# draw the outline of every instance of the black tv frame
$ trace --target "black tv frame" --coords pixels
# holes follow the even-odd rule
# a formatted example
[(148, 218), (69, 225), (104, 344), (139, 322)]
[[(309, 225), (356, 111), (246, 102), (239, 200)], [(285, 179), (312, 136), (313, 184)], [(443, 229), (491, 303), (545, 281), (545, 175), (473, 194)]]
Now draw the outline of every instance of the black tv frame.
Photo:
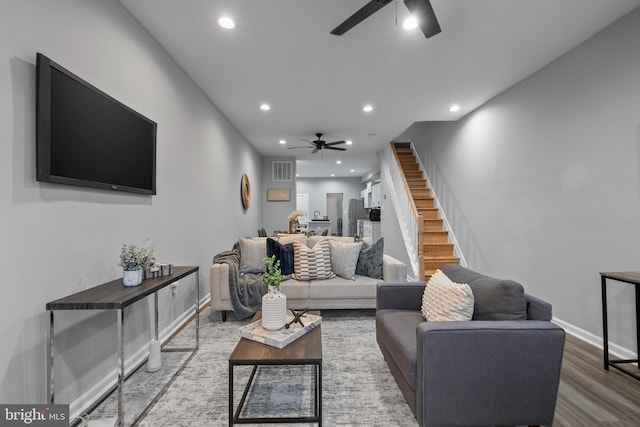
[[(132, 109), (94, 86), (52, 60), (43, 54), (37, 52), (36, 69), (36, 181), (70, 185), (149, 195), (156, 195), (156, 149), (157, 123)], [(139, 118), (149, 123), (152, 127), (152, 172), (151, 189), (134, 187), (125, 185), (87, 180), (51, 174), (51, 69), (56, 70), (108, 100), (115, 105), (133, 114)]]

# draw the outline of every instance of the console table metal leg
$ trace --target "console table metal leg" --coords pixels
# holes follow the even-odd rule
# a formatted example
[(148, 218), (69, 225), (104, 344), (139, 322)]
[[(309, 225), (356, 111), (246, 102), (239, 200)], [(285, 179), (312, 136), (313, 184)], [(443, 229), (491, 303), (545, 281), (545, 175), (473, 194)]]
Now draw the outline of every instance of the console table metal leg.
[(635, 286), (635, 303), (636, 325), (636, 351), (637, 367), (640, 368), (640, 286)]
[(159, 331), (158, 310), (158, 292), (154, 293), (154, 309), (155, 323), (154, 321), (155, 327), (155, 340), (159, 340)]
[(601, 279), (602, 308), (603, 324), (603, 351), (604, 369), (609, 371), (609, 364), (608, 341), (608, 331), (607, 308), (607, 304), (606, 281), (606, 277), (602, 276)]
[(124, 426), (123, 390), (125, 378), (124, 355), (124, 309), (120, 309), (116, 311), (117, 315), (117, 368), (118, 372), (117, 393), (117, 426)]
[(49, 336), (47, 352), (48, 361), (47, 366), (47, 398), (49, 404), (53, 404), (55, 399), (54, 394), (54, 386), (55, 388), (54, 379), (54, 354), (53, 356), (54, 348), (54, 314), (53, 310), (49, 310)]
[(196, 332), (196, 350), (199, 349), (199, 272), (196, 272), (195, 275), (196, 297), (195, 310)]

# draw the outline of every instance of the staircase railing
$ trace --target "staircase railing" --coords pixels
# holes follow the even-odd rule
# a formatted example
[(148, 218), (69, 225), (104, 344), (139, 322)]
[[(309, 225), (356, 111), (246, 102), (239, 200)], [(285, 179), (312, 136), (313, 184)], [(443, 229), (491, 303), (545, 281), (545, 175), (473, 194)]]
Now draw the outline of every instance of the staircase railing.
[(414, 280), (423, 281), (425, 276), (424, 261), (424, 244), (423, 240), (424, 220), (423, 215), (419, 213), (411, 196), (410, 189), (400, 165), (399, 159), (392, 142), (378, 153), (381, 166), (381, 172), (384, 176), (385, 180), (389, 183), (389, 191), (398, 219), (404, 243), (407, 251)]

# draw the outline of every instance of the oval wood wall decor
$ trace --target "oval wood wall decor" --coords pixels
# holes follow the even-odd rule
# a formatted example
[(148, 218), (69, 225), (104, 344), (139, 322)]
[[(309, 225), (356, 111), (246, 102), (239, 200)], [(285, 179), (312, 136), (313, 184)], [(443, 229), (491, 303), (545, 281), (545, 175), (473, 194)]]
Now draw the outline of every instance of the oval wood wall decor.
[(247, 209), (250, 207), (250, 183), (247, 174), (243, 174), (242, 176), (241, 183), (241, 191), (242, 203), (244, 208)]

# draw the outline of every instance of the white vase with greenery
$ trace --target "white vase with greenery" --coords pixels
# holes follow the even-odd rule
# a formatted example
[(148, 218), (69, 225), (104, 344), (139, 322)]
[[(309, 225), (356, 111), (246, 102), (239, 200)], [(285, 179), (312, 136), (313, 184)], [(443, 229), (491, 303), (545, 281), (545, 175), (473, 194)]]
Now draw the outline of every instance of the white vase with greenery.
[(118, 265), (123, 268), (123, 285), (127, 287), (139, 286), (142, 283), (144, 270), (155, 264), (155, 258), (151, 249), (140, 248), (134, 245), (128, 245), (124, 244), (122, 248)]
[(263, 274), (263, 280), (268, 286), (269, 292), (262, 297), (262, 326), (268, 330), (278, 330), (283, 328), (286, 322), (286, 295), (280, 291), (280, 282), (284, 279), (280, 267), (280, 261), (275, 259), (275, 254), (264, 259), (265, 271)]

